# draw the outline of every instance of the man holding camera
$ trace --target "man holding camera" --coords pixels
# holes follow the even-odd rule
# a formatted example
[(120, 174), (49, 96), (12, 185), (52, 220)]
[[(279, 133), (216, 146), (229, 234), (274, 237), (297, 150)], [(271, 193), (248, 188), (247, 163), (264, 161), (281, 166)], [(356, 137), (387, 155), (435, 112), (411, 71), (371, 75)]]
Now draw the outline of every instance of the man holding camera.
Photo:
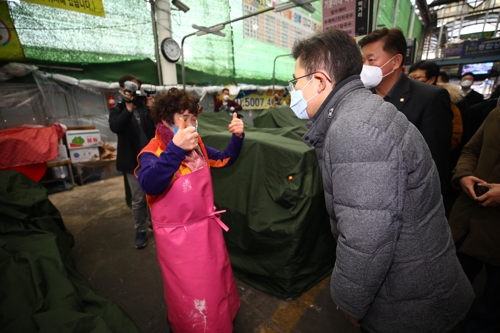
[(138, 249), (144, 248), (147, 244), (147, 233), (148, 223), (151, 224), (151, 220), (147, 204), (145, 195), (139, 186), (137, 178), (133, 174), (137, 164), (137, 155), (149, 142), (155, 135), (155, 125), (150, 115), (150, 109), (154, 102), (152, 97), (141, 98), (135, 94), (140, 87), (141, 83), (140, 79), (131, 75), (124, 75), (119, 79), (120, 91), (123, 97), (122, 101), (110, 109), (109, 123), (111, 131), (117, 134), (118, 138), (117, 157), (116, 166), (117, 170), (123, 172), (126, 177), (132, 198), (131, 203), (134, 222), (134, 227), (136, 232), (135, 247)]

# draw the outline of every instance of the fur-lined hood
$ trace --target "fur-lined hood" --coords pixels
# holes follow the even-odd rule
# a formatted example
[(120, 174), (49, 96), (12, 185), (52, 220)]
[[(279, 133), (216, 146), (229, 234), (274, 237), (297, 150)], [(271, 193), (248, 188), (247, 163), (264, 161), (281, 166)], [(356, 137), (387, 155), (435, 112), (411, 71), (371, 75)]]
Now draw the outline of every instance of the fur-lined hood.
[(437, 86), (441, 87), (445, 89), (449, 92), (450, 98), (452, 103), (456, 104), (460, 102), (463, 98), (461, 95), (461, 88), (458, 86), (452, 83), (437, 83)]

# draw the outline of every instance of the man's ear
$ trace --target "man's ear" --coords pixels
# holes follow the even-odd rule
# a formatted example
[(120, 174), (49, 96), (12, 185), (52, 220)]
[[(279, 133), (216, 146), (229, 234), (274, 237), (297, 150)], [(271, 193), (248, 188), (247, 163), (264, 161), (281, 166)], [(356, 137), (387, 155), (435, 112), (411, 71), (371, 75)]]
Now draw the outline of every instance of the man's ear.
[(432, 77), (428, 79), (429, 84), (434, 85), (436, 84), (437, 79), (436, 77)]
[(397, 54), (394, 58), (393, 60), (395, 67), (395, 69), (404, 67), (403, 66), (403, 56), (401, 54)]
[(318, 90), (317, 92), (319, 93), (325, 90), (328, 86), (332, 84), (331, 80), (328, 77), (323, 71), (317, 71), (317, 72), (313, 74), (314, 78), (320, 81), (318, 86)]

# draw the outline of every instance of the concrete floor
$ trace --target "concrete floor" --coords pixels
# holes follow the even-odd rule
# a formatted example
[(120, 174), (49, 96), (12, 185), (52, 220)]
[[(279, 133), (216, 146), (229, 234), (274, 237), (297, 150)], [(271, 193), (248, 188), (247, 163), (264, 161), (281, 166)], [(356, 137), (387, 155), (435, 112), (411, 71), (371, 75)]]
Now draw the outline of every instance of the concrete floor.
[[(70, 190), (48, 195), (51, 201), (61, 213), (66, 226), (76, 239), (73, 254), (79, 272), (88, 279), (97, 294), (115, 302), (130, 316), (143, 333), (168, 332), (169, 327), (166, 321), (166, 308), (163, 296), (163, 287), (161, 274), (156, 255), (156, 249), (153, 232), (148, 232), (148, 246), (140, 251), (134, 248), (134, 235), (131, 211), (126, 205), (123, 178), (119, 176), (76, 187)], [(360, 333), (359, 329), (350, 324), (332, 301), (329, 292), (329, 276), (299, 297), (288, 301), (260, 292), (240, 280), (236, 280), (241, 301), (241, 307), (234, 323), (234, 332), (239, 333), (306, 333), (311, 332)], [(453, 332), (459, 333), (464, 331), (458, 326)]]

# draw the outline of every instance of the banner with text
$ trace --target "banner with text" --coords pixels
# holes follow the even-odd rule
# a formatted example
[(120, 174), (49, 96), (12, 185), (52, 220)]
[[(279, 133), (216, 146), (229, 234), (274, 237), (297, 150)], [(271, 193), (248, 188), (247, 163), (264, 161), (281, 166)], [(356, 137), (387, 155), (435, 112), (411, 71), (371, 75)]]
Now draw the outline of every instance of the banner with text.
[(493, 38), (489, 39), (480, 39), (482, 40), (464, 42), (462, 48), (462, 57), (466, 57), (489, 56), (500, 56), (500, 38)]
[[(237, 96), (236, 95), (234, 101), (242, 106), (243, 110), (259, 110), (266, 109), (270, 108), (274, 106), (274, 97), (271, 88), (266, 91), (250, 90), (241, 90)], [(285, 89), (280, 90), (278, 89), (274, 92), (279, 94), (288, 106), (290, 103), (290, 99), (289, 94), (285, 94)], [(219, 96), (220, 99), (223, 96)]]
[(9, 13), (8, 3), (5, 1), (1, 1), (0, 4), (0, 60), (24, 60), (25, 58), (24, 52)]
[(322, 13), (323, 17), (323, 26), (325, 30), (330, 28), (343, 30), (353, 37), (365, 35), (371, 32), (373, 5), (373, 1), (369, 0), (323, 0), (323, 9)]
[(462, 44), (447, 43), (446, 45), (445, 43), (445, 57), (460, 57), (462, 54)]
[[(291, 50), (295, 40), (309, 38), (317, 32), (321, 30), (321, 22), (317, 21), (297, 10), (292, 9), (279, 12), (271, 11), (248, 18), (243, 21), (243, 34), (244, 38), (251, 38), (269, 44)], [(243, 0), (243, 15), (247, 15), (267, 8), (271, 5), (276, 5), (281, 2), (276, 1), (248, 0)]]
[(37, 4), (54, 7), (62, 9), (75, 11), (91, 15), (104, 17), (105, 15), (104, 7), (102, 1), (103, 0), (22, 0), (24, 1)]

